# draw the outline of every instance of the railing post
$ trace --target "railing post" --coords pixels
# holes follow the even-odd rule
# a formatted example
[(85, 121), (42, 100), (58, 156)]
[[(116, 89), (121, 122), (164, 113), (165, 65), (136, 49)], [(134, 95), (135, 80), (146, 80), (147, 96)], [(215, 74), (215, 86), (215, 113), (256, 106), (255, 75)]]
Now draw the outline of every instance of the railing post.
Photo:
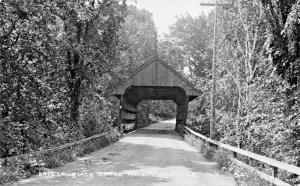
[(123, 116), (122, 112), (124, 104), (124, 95), (122, 94), (120, 98), (119, 114), (119, 129), (121, 134), (123, 134), (123, 125), (122, 127), (123, 123)]
[(273, 177), (277, 177), (278, 175), (278, 168), (277, 167), (273, 167), (273, 175), (272, 173)]
[[(273, 166), (273, 169), (272, 176), (276, 178), (278, 175), (278, 168)], [(276, 186), (276, 184), (272, 184), (272, 186)]]
[(248, 161), (250, 166), (252, 166), (252, 158), (248, 157)]
[(237, 158), (237, 154), (238, 153), (234, 152), (233, 153), (234, 158)]

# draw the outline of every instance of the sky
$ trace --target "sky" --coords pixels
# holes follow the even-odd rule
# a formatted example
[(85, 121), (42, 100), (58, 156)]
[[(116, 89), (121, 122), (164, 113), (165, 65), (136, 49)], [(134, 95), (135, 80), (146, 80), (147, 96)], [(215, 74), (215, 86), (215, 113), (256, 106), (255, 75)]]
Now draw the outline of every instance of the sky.
[(171, 26), (176, 20), (176, 15), (183, 15), (187, 13), (194, 17), (203, 13), (207, 14), (214, 8), (212, 7), (201, 7), (200, 4), (201, 0), (136, 0), (136, 2), (134, 2), (134, 0), (129, 1), (129, 3), (132, 4), (136, 5), (138, 8), (147, 10), (153, 14), (153, 18), (157, 28), (158, 32), (159, 35), (163, 35), (163, 33), (168, 33), (169, 31), (169, 26)]

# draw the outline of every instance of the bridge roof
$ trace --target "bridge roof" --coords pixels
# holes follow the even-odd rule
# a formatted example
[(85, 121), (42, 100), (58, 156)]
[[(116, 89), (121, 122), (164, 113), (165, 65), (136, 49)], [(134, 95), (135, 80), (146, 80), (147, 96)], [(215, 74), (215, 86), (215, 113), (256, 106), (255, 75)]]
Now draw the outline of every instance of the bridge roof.
[(195, 89), (193, 84), (189, 81), (173, 68), (163, 61), (161, 60), (155, 59), (145, 63), (139, 67), (126, 79), (120, 82), (114, 89), (111, 95), (121, 95), (125, 93), (126, 88), (133, 86), (150, 86), (171, 87), (182, 87), (185, 91), (187, 96), (198, 97), (201, 93)]

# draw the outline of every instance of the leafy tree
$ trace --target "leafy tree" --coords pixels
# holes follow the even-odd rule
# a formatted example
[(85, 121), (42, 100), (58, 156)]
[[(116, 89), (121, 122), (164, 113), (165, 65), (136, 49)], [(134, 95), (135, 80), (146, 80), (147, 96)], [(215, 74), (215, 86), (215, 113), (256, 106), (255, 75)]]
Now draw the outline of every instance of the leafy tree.
[[(126, 3), (116, 0), (101, 1), (93, 0), (82, 2), (70, 1), (61, 2), (57, 1), (0, 1), (1, 22), (0, 35), (1, 48), (0, 61), (0, 83), (1, 129), (0, 141), (1, 145), (0, 156), (9, 156), (51, 146), (81, 137), (84, 132), (81, 119), (88, 111), (84, 110), (87, 104), (97, 103), (99, 108), (106, 110), (110, 101), (103, 97), (103, 93), (112, 72), (112, 66), (119, 60), (117, 33), (123, 20), (126, 9)], [(104, 115), (111, 123), (110, 113)]]
[[(163, 38), (159, 45), (160, 51), (160, 56), (178, 71), (185, 75), (187, 78), (195, 84), (197, 88), (201, 90), (203, 94), (189, 105), (189, 113), (188, 122), (194, 129), (203, 132), (205, 135), (209, 130), (209, 90), (210, 72), (212, 56), (212, 23), (209, 17), (202, 15), (195, 18), (189, 15), (185, 15), (183, 16), (178, 16), (175, 24), (170, 27), (171, 32)], [(183, 69), (189, 69), (186, 74)]]
[(1, 64), (0, 83), (0, 104), (2, 108), (2, 116), (4, 121), (1, 126), (1, 155), (7, 156), (26, 152), (30, 149), (35, 149), (39, 147), (48, 136), (48, 131), (52, 129), (46, 115), (49, 110), (47, 103), (51, 98), (51, 93), (53, 93), (52, 84), (55, 80), (50, 78), (51, 71), (47, 69), (53, 69), (56, 65), (53, 59), (55, 55), (55, 49), (56, 44), (50, 33), (51, 31), (48, 25), (54, 22), (54, 16), (48, 11), (52, 5), (49, 1), (37, 3), (24, 1), (20, 2), (14, 1), (0, 1), (1, 11), (1, 26), (0, 35), (1, 49), (0, 60)]
[(300, 10), (300, 0), (290, 0), (292, 1), (285, 0), (281, 1), (269, 0), (261, 0), (264, 7), (264, 11), (266, 16), (266, 21), (268, 25), (268, 32), (267, 39), (268, 53), (270, 56), (272, 61), (276, 67), (276, 71), (293, 86), (297, 86), (299, 83), (299, 73), (300, 65), (299, 67), (300, 55), (300, 24), (299, 20), (300, 16), (299, 10)]
[(121, 61), (120, 65), (123, 68), (117, 73), (127, 75), (132, 72), (138, 67), (144, 63), (148, 62), (150, 60), (155, 57), (155, 40), (156, 30), (154, 22), (151, 13), (146, 10), (141, 10), (131, 4), (128, 8), (127, 16), (125, 21), (122, 25), (122, 27), (118, 34), (120, 39)]
[(236, 115), (235, 128), (237, 137), (240, 138), (241, 119), (248, 114), (248, 108), (251, 103), (251, 92), (250, 87), (253, 85), (258, 68), (262, 55), (264, 42), (263, 35), (265, 28), (263, 24), (263, 13), (259, 1), (251, 1), (253, 2), (239, 0), (232, 7), (224, 9), (220, 11), (219, 28), (219, 41), (220, 41), (218, 53), (218, 72), (219, 86), (217, 87), (220, 91), (218, 105), (222, 112), (229, 113), (232, 115)]
[[(285, 1), (266, 1), (264, 5), (259, 1), (248, 1), (240, 0), (235, 2), (229, 7), (218, 8), (218, 39), (217, 47), (218, 51), (217, 62), (217, 100), (216, 104), (217, 120), (216, 132), (218, 139), (228, 144), (235, 145), (247, 150), (299, 166), (299, 104), (297, 97), (300, 91), (295, 91), (296, 86), (288, 78), (297, 76), (295, 64), (297, 60), (292, 61), (298, 54), (294, 53), (299, 42), (297, 32), (298, 8), (296, 3)], [(205, 93), (190, 104), (188, 121), (190, 126), (202, 133), (207, 135), (209, 131), (209, 120), (208, 99), (210, 76), (211, 42), (206, 38), (211, 38), (210, 31), (213, 25), (207, 20), (207, 31), (202, 30), (205, 24), (199, 20), (192, 23), (193, 18), (187, 16), (173, 25), (171, 34), (167, 36), (161, 45), (164, 58), (182, 69), (184, 65), (189, 66), (191, 73), (187, 76)], [(284, 16), (279, 13), (285, 9), (291, 22), (277, 27), (273, 27), (276, 21), (270, 19), (272, 12), (270, 8), (274, 8), (274, 12), (280, 21)], [(283, 173), (279, 175), (287, 181), (297, 183), (297, 176)], [(284, 74), (284, 80), (277, 75), (274, 71)], [(285, 71), (279, 70), (278, 65), (284, 65)], [(270, 34), (277, 29), (278, 35)], [(196, 69), (195, 61), (201, 67)], [(261, 166), (257, 161), (253, 165)], [(281, 61), (276, 59), (281, 54)], [(277, 41), (275, 36), (282, 37)], [(293, 68), (286, 63), (294, 64)], [(204, 54), (208, 54), (207, 58), (203, 58)], [(289, 29), (289, 38), (286, 34)], [(294, 103), (289, 104), (292, 98)], [(196, 34), (201, 35), (194, 38)], [(285, 49), (284, 46), (291, 46)], [(207, 39), (209, 43), (204, 42)]]
[[(290, 163), (299, 165), (299, 149), (296, 135), (299, 135), (299, 127), (296, 123), (299, 118), (297, 116), (299, 104), (287, 104), (291, 96), (286, 97), (285, 95), (288, 91), (293, 89), (291, 83), (287, 84), (273, 72), (279, 68), (270, 54), (269, 33), (270, 26), (268, 22), (268, 16), (265, 12), (264, 6), (258, 1), (241, 1), (234, 2), (234, 6), (220, 10), (219, 28), (218, 69), (218, 99), (217, 103), (218, 113), (218, 123), (217, 128), (220, 139), (227, 143), (237, 145), (237, 142), (244, 149)], [(295, 177), (291, 175), (288, 176), (281, 174), (282, 178)], [(281, 46), (278, 43), (270, 46), (276, 47)], [(236, 137), (241, 138), (235, 143)]]
[(84, 90), (101, 93), (102, 90), (99, 90), (99, 82), (97, 82), (105, 73), (110, 73), (114, 61), (117, 62), (117, 48), (118, 44), (117, 33), (120, 27), (120, 23), (123, 21), (123, 17), (125, 5), (120, 5), (118, 1), (111, 0), (113, 1), (87, 1), (83, 3), (65, 2), (59, 2), (57, 5), (56, 14), (59, 21), (64, 29), (61, 31), (62, 36), (60, 40), (63, 44), (60, 49), (61, 54), (65, 56), (65, 63), (64, 67), (67, 73), (66, 80), (68, 87), (68, 92), (70, 100), (70, 118), (74, 125), (80, 125), (78, 123), (79, 115), (79, 108), (81, 104), (82, 96)]
[(175, 24), (170, 27), (170, 34), (165, 36), (165, 40), (160, 45), (161, 55), (166, 61), (177, 69), (182, 71), (183, 67), (187, 66), (194, 76), (206, 77), (208, 76), (211, 62), (212, 50), (210, 49), (211, 41), (211, 36), (212, 30), (210, 25), (209, 18), (204, 15), (199, 16), (195, 18), (188, 14), (184, 16), (178, 16)]

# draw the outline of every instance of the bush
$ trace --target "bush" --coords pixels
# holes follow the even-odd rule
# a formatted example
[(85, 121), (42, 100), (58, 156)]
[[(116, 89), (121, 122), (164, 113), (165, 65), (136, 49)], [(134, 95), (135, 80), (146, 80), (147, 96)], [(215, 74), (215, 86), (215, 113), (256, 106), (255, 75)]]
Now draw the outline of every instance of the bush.
[(238, 185), (243, 186), (271, 186), (273, 185), (268, 182), (259, 177), (256, 173), (248, 170), (244, 168), (237, 166), (233, 164), (231, 164), (228, 171), (229, 171), (231, 175), (233, 175)]
[(63, 164), (57, 156), (58, 155), (55, 155), (51, 153), (52, 154), (48, 154), (43, 157), (43, 161), (45, 164), (45, 166), (43, 167), (48, 168), (54, 168), (62, 166)]
[(223, 171), (228, 171), (232, 163), (231, 158), (228, 154), (228, 151), (226, 151), (222, 149), (218, 149), (215, 153), (214, 156), (214, 160), (218, 162), (219, 168)]
[(200, 142), (201, 144), (201, 152), (203, 155), (205, 157), (211, 160), (213, 160), (215, 152), (215, 151), (214, 147), (211, 146), (207, 143)]
[(209, 136), (209, 129), (210, 121), (209, 117), (205, 115), (198, 114), (196, 115), (192, 115), (188, 117), (187, 122), (188, 127), (189, 127), (196, 132), (200, 133), (206, 136)]
[(31, 155), (28, 155), (24, 156), (18, 156), (8, 159), (6, 159), (0, 163), (0, 184), (2, 184), (11, 181), (15, 181), (20, 179), (27, 178), (32, 175), (37, 174), (42, 168), (43, 164)]
[(204, 141), (195, 137), (191, 135), (184, 135), (185, 140), (189, 143), (196, 147), (201, 153), (205, 157), (209, 159), (213, 159), (214, 157), (215, 152), (215, 148), (211, 146), (207, 143), (202, 142)]
[(22, 156), (18, 156), (7, 159), (1, 162), (0, 167), (0, 184), (1, 184), (26, 178), (39, 172), (41, 172), (46, 168), (54, 168), (62, 166), (66, 163), (70, 162), (74, 160), (76, 156), (82, 156), (86, 154), (90, 153), (113, 142), (117, 140), (119, 135), (116, 130), (114, 133), (88, 140), (78, 144), (71, 145), (61, 149), (48, 150), (40, 153), (28, 154)]
[(217, 161), (220, 169), (225, 172), (227, 172), (234, 176), (235, 179), (238, 184), (238, 185), (245, 186), (270, 186), (272, 185), (268, 182), (262, 179), (255, 173), (243, 168), (237, 166), (232, 163), (231, 158), (227, 151), (222, 149), (216, 149), (215, 147), (211, 146), (207, 143), (205, 143), (200, 139), (198, 139), (194, 136), (185, 133), (184, 137), (185, 141), (186, 141), (194, 146), (199, 149), (201, 154), (203, 154), (204, 157)]

